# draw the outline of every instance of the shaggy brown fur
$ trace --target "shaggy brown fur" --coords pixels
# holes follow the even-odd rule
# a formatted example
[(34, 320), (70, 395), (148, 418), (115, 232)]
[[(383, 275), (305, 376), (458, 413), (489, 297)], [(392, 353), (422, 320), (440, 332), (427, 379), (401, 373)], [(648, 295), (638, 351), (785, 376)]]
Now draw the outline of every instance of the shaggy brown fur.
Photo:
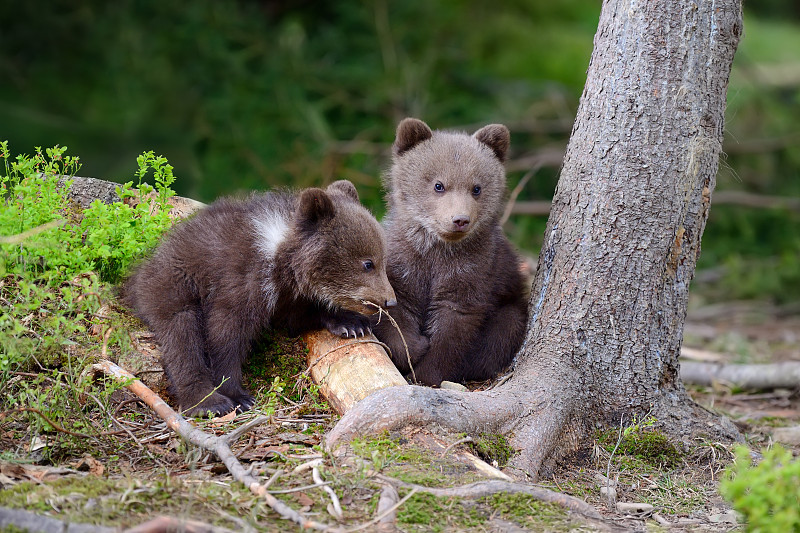
[(325, 190), (312, 188), (295, 195), (283, 191), (254, 195), (243, 202), (222, 198), (187, 221), (176, 226), (151, 257), (134, 272), (123, 289), (125, 301), (154, 331), (163, 351), (162, 361), (174, 396), (189, 415), (222, 414), (236, 408), (248, 410), (255, 400), (243, 389), (241, 367), (254, 339), (268, 327), (286, 327), (292, 334), (323, 327), (340, 336), (364, 335), (370, 331), (369, 319), (363, 315), (376, 311), (362, 302), (393, 307), (396, 298), (385, 273), (386, 240), (379, 224), (359, 202), (354, 185), (345, 180), (333, 183)]
[[(436, 387), (443, 381), (485, 380), (492, 377), (509, 364), (522, 343), (527, 317), (527, 285), (520, 271), (520, 261), (499, 226), (506, 188), (503, 164), (509, 145), (509, 132), (505, 126), (495, 124), (484, 127), (471, 136), (461, 133), (433, 131), (422, 121), (408, 118), (399, 124), (393, 150), (393, 164), (386, 178), (389, 209), (385, 222), (388, 244), (387, 273), (397, 295), (398, 307), (390, 312), (400, 326), (407, 343), (415, 376), (422, 383)], [(375, 327), (375, 334), (391, 348), (393, 361), (402, 372), (411, 374), (400, 335), (384, 320)]]

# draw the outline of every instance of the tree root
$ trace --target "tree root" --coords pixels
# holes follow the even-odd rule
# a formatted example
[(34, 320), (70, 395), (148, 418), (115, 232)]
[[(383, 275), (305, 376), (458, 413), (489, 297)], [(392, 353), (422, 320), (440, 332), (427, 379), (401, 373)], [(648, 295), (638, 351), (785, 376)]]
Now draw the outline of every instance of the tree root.
[(497, 388), (478, 392), (462, 392), (417, 386), (393, 387), (377, 391), (359, 402), (345, 414), (327, 436), (326, 447), (332, 451), (339, 443), (348, 441), (357, 436), (411, 426), (431, 427), (442, 426), (454, 431), (471, 434), (496, 433), (506, 435), (511, 446), (520, 452), (512, 458), (511, 466), (536, 480), (544, 464), (546, 471), (555, 457), (557, 438), (565, 435), (569, 420), (570, 392), (557, 384), (548, 387), (543, 379), (535, 388), (514, 386), (513, 379)]
[(458, 487), (446, 488), (433, 488), (405, 482), (377, 473), (376, 478), (396, 486), (415, 489), (419, 491), (428, 493), (438, 497), (450, 497), (476, 499), (499, 493), (521, 493), (530, 495), (538, 500), (559, 505), (588, 518), (600, 520), (601, 516), (595, 508), (582, 500), (571, 496), (533, 485), (496, 480), (485, 480)]
[[(340, 442), (349, 441), (354, 437), (368, 433), (375, 433), (407, 426), (429, 426), (433, 424), (440, 424), (456, 431), (467, 432), (493, 432), (499, 429), (503, 421), (502, 415), (497, 412), (502, 410), (497, 391), (489, 391), (477, 393), (462, 392), (418, 386), (399, 386), (379, 390), (360, 401), (349, 411), (345, 414), (327, 436), (327, 446), (331, 449)], [(484, 410), (487, 414), (486, 418), (480, 416)]]

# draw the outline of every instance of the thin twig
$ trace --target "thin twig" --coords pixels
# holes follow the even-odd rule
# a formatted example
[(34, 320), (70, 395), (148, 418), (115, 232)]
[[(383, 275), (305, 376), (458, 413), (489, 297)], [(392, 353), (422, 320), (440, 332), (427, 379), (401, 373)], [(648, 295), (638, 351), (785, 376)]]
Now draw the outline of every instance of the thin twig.
[(560, 505), (590, 518), (599, 519), (600, 515), (594, 507), (580, 499), (537, 486), (500, 480), (485, 480), (458, 487), (446, 488), (433, 488), (406, 482), (377, 473), (377, 478), (395, 485), (410, 488), (415, 488), (438, 497), (451, 497), (475, 499), (498, 493), (522, 493), (527, 494), (539, 500)]
[(295, 487), (290, 489), (274, 490), (269, 491), (270, 494), (287, 494), (296, 492), (300, 492), (316, 488), (326, 487), (332, 483), (330, 482), (322, 481), (321, 483), (317, 483), (316, 480), (314, 484), (307, 485), (299, 487)]
[(52, 420), (39, 409), (30, 407), (20, 407), (0, 412), (0, 421), (7, 417), (16, 413), (23, 412), (31, 412), (36, 414), (39, 416), (56, 431), (67, 434), (71, 436), (83, 438), (94, 438), (94, 436), (72, 431), (61, 426)]
[[(411, 371), (413, 382), (417, 383), (414, 369), (411, 362), (410, 353), (405, 339), (400, 327), (390, 313), (378, 305), (367, 301), (362, 301), (363, 304), (372, 306), (378, 309), (381, 317), (384, 312), (399, 334), (404, 347), (407, 359), (408, 366)], [(387, 353), (391, 356), (391, 350), (386, 346)]]
[(340, 521), (343, 517), (343, 512), (338, 497), (333, 489), (327, 485), (321, 477), (318, 467), (314, 466), (312, 469), (312, 478), (317, 485), (322, 487), (328, 494), (331, 500), (333, 511), (333, 515)]
[(25, 240), (38, 234), (63, 225), (67, 221), (64, 219), (59, 219), (34, 227), (15, 235), (9, 236), (0, 236), (0, 244), (11, 244), (13, 245), (22, 243)]
[(276, 482), (279, 477), (284, 474), (284, 470), (280, 469), (277, 469), (273, 474), (269, 479), (269, 480), (262, 485), (265, 490), (267, 489)]
[(607, 485), (608, 503), (613, 506), (614, 502), (612, 501), (611, 480), (610, 475), (611, 463), (612, 459), (618, 448), (621, 442), (623, 434), (624, 415), (620, 415), (620, 423), (617, 442), (609, 457), (607, 465), (607, 471), (606, 475)]
[(461, 439), (447, 446), (444, 450), (441, 455), (442, 458), (446, 457), (447, 453), (453, 448), (458, 445), (461, 444), (469, 442), (474, 442), (472, 438), (472, 437), (467, 436), (467, 437)]
[(501, 227), (507, 221), (514, 207), (517, 198), (527, 183), (543, 165), (543, 162), (537, 162), (520, 180), (511, 193), (500, 221)]
[(126, 427), (109, 411), (105, 407), (99, 399), (95, 395), (88, 393), (83, 393), (92, 399), (97, 403), (101, 410), (105, 411), (107, 416), (117, 425), (120, 427), (122, 431), (126, 432), (129, 436), (152, 460), (156, 461), (156, 459), (147, 447), (145, 447), (135, 435)]
[(347, 529), (346, 532), (349, 533), (359, 531), (367, 528), (378, 522), (383, 518), (393, 512), (420, 490), (420, 489), (414, 486), (411, 491), (394, 505), (381, 513), (368, 522), (353, 528)]
[(253, 428), (259, 425), (269, 422), (270, 418), (265, 416), (261, 416), (249, 421), (236, 429), (228, 433), (224, 436), (230, 444), (234, 443), (241, 435), (249, 431)]

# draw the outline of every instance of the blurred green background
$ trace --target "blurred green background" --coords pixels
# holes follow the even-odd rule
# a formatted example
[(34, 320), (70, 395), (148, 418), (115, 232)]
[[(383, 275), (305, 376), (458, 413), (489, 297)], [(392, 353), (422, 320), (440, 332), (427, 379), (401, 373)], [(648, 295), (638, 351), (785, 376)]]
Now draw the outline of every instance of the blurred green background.
[[(490, 122), (503, 122), (513, 131), (509, 184), (513, 188), (537, 156), (556, 161), (538, 171), (519, 196), (520, 200), (550, 200), (557, 178), (559, 152), (565, 148), (585, 77), (601, 5), (598, 0), (410, 1), (367, 0), (362, 2), (171, 0), (8, 1), (0, 2), (0, 139), (9, 139), (12, 152), (31, 153), (34, 146), (65, 145), (84, 162), (80, 174), (119, 181), (132, 180), (136, 156), (147, 149), (166, 156), (175, 167), (178, 193), (207, 202), (222, 194), (287, 185), (302, 187), (346, 177), (357, 184), (363, 200), (380, 217), (383, 211), (380, 175), (387, 165), (396, 122), (407, 115), (422, 118), (435, 128), (473, 129)], [(800, 198), (800, 4), (794, 0), (751, 0), (745, 4), (745, 35), (738, 51), (729, 89), (725, 147), (716, 191), (739, 191), (769, 197)], [(800, 215), (797, 204), (759, 208), (713, 202), (699, 266), (704, 290), (710, 299), (758, 299), (786, 305), (800, 301)], [(547, 216), (513, 215), (506, 228), (526, 255), (536, 255)]]

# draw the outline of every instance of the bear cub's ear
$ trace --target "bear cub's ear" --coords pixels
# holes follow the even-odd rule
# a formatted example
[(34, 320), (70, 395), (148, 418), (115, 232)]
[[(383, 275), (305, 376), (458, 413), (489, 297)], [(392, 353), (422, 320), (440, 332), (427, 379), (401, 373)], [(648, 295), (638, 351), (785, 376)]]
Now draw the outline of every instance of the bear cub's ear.
[(482, 128), (473, 134), (473, 137), (490, 148), (501, 162), (505, 162), (510, 142), (510, 133), (507, 127), (501, 124), (491, 124)]
[(323, 220), (334, 217), (335, 211), (335, 207), (330, 197), (324, 190), (317, 188), (309, 188), (302, 191), (299, 200), (298, 214), (301, 220), (313, 223), (317, 223)]
[(396, 132), (396, 139), (393, 145), (393, 153), (395, 157), (401, 155), (415, 146), (420, 143), (431, 138), (433, 134), (429, 126), (424, 122), (418, 119), (412, 118), (404, 118), (398, 125)]
[(338, 180), (328, 185), (326, 189), (327, 192), (333, 194), (340, 194), (350, 200), (352, 200), (359, 204), (360, 200), (356, 188), (349, 180)]

